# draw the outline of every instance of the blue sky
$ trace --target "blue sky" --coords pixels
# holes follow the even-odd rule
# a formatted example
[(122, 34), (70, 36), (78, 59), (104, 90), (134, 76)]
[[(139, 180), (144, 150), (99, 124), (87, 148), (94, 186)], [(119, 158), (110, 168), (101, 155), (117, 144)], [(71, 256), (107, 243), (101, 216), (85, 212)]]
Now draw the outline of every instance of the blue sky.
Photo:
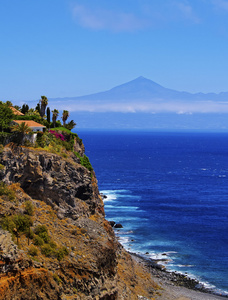
[(161, 1), (149, 0), (117, 0), (113, 1), (101, 0), (41, 0), (37, 1), (25, 0), (11, 0), (0, 2), (0, 38), (1, 42), (0, 53), (1, 60), (0, 77), (0, 100), (21, 100), (25, 101), (39, 99), (41, 95), (45, 95), (49, 98), (71, 96), (78, 96), (106, 90), (140, 76), (148, 78), (166, 87), (181, 91), (196, 92), (215, 92), (228, 91), (228, 0), (165, 0)]

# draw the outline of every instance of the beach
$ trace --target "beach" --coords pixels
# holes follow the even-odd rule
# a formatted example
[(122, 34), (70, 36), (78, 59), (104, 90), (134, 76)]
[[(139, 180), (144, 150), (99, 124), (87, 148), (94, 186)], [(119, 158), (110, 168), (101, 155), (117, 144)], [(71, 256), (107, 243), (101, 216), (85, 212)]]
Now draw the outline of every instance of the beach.
[[(142, 265), (146, 270), (150, 272), (152, 276), (154, 281), (161, 286), (161, 292), (157, 293), (154, 299), (165, 300), (216, 300), (220, 300), (228, 298), (228, 296), (217, 295), (212, 293), (212, 291), (208, 290), (197, 282), (197, 281), (177, 272), (169, 272), (161, 265), (150, 259), (147, 259), (139, 255), (134, 253), (130, 253), (133, 259)], [(145, 298), (141, 300), (146, 300)]]

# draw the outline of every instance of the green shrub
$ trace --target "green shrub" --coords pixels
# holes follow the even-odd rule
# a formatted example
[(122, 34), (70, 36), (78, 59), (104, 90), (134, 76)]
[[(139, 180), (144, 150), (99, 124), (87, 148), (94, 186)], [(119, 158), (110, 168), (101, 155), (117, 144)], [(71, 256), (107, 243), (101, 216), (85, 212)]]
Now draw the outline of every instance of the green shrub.
[(55, 254), (56, 258), (60, 261), (66, 256), (69, 254), (69, 250), (65, 247), (61, 247), (63, 248), (58, 249)]
[(55, 256), (55, 251), (49, 244), (45, 244), (45, 245), (41, 247), (41, 253), (47, 257), (54, 256)]
[(4, 167), (1, 163), (0, 165), (0, 170), (3, 170), (4, 168)]
[(57, 244), (53, 241), (52, 240), (47, 244), (49, 244), (51, 248), (56, 249), (57, 248)]
[(47, 132), (48, 133), (44, 132), (46, 133), (42, 132), (37, 132), (36, 145), (38, 147), (39, 147), (43, 148), (47, 146), (51, 143), (52, 139), (51, 135)]
[(41, 246), (43, 246), (44, 242), (42, 238), (40, 236), (36, 235), (33, 237), (34, 243), (34, 245)]
[(44, 225), (40, 225), (36, 226), (34, 230), (35, 234), (39, 235), (40, 233), (44, 233), (44, 232), (48, 233), (48, 230), (46, 226)]
[(12, 216), (7, 216), (3, 218), (2, 217), (1, 224), (1, 225), (3, 229), (8, 231), (12, 233), (13, 233), (13, 229), (15, 228), (15, 223), (13, 221)]
[(82, 159), (83, 159), (82, 164), (84, 166), (90, 171), (94, 170), (93, 169), (88, 157), (85, 155), (84, 155)]
[(43, 239), (44, 243), (49, 243), (51, 239), (47, 232), (40, 232), (38, 236)]
[(93, 169), (88, 157), (87, 157), (85, 154), (82, 158), (78, 152), (74, 152), (75, 155), (80, 159), (80, 163), (90, 171), (90, 172), (94, 170)]
[(30, 239), (34, 239), (34, 233), (29, 227), (27, 230), (26, 228), (25, 234), (26, 232), (26, 237)]
[(25, 202), (25, 213), (31, 216), (35, 215), (34, 214), (34, 207), (31, 201), (29, 201), (29, 200)]
[(17, 214), (19, 215), (13, 215), (13, 220), (16, 226), (17, 231), (20, 232), (24, 232), (28, 229), (29, 229), (30, 225), (31, 227), (33, 223), (30, 217), (26, 215)]
[(33, 245), (31, 246), (30, 247), (28, 251), (28, 254), (32, 256), (37, 256), (38, 254), (38, 249), (34, 246)]
[(6, 196), (6, 198), (10, 201), (14, 201), (15, 199), (15, 192), (13, 190), (9, 189), (7, 185), (3, 182), (1, 180), (0, 185), (0, 196)]
[(7, 216), (2, 219), (1, 224), (2, 228), (12, 233), (19, 232), (27, 232), (30, 227), (31, 225), (32, 227), (32, 221), (30, 217), (26, 215), (16, 214), (18, 215)]

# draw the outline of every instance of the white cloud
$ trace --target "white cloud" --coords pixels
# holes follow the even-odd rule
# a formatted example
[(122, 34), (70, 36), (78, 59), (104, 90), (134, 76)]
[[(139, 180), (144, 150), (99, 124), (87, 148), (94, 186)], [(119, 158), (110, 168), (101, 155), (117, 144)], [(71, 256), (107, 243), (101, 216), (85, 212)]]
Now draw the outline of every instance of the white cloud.
[(177, 11), (180, 15), (184, 19), (192, 21), (194, 23), (198, 23), (200, 22), (200, 18), (197, 16), (189, 2), (184, 0), (185, 1), (175, 1), (173, 2), (173, 6), (176, 7)]
[(131, 103), (129, 102), (123, 103), (119, 102), (111, 103), (105, 103), (105, 101), (86, 101), (86, 102), (78, 100), (74, 102), (75, 101), (70, 100), (70, 101), (59, 102), (55, 102), (55, 107), (60, 110), (67, 109), (71, 112), (77, 111), (78, 112), (82, 111), (93, 112), (108, 112), (131, 113), (143, 112), (146, 113), (157, 113), (168, 112), (181, 114), (204, 113), (228, 113), (228, 102), (213, 102), (209, 101), (189, 102), (174, 101), (164, 102), (144, 102), (140, 101)]
[(99, 8), (92, 10), (83, 5), (76, 5), (73, 10), (73, 14), (77, 22), (83, 27), (92, 29), (97, 30), (110, 30), (115, 32), (126, 31), (133, 31), (138, 30), (146, 26), (146, 21), (142, 18), (137, 17), (134, 13), (129, 12), (129, 13), (119, 11), (115, 11)]
[(221, 9), (227, 11), (228, 11), (228, 1), (226, 0), (212, 0), (212, 2), (216, 8)]
[(114, 32), (132, 32), (147, 28), (156, 28), (165, 24), (187, 21), (193, 23), (199, 23), (200, 20), (197, 16), (193, 8), (187, 0), (170, 0), (160, 3), (146, 3), (143, 0), (139, 3), (137, 8), (131, 8), (130, 6), (126, 12), (126, 8), (120, 4), (118, 8), (108, 9), (98, 5), (93, 6), (93, 8), (89, 7), (89, 6), (79, 2), (73, 6), (73, 15), (77, 23), (82, 27), (97, 30), (108, 30)]

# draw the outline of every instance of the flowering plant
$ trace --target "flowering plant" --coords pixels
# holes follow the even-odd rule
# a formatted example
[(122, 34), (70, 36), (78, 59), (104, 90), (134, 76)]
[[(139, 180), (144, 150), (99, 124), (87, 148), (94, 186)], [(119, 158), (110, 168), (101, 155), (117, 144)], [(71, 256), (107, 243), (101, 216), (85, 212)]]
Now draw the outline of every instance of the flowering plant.
[(63, 134), (57, 132), (52, 130), (51, 130), (48, 132), (52, 134), (58, 139), (62, 139), (60, 140), (65, 141), (65, 136), (64, 138)]

